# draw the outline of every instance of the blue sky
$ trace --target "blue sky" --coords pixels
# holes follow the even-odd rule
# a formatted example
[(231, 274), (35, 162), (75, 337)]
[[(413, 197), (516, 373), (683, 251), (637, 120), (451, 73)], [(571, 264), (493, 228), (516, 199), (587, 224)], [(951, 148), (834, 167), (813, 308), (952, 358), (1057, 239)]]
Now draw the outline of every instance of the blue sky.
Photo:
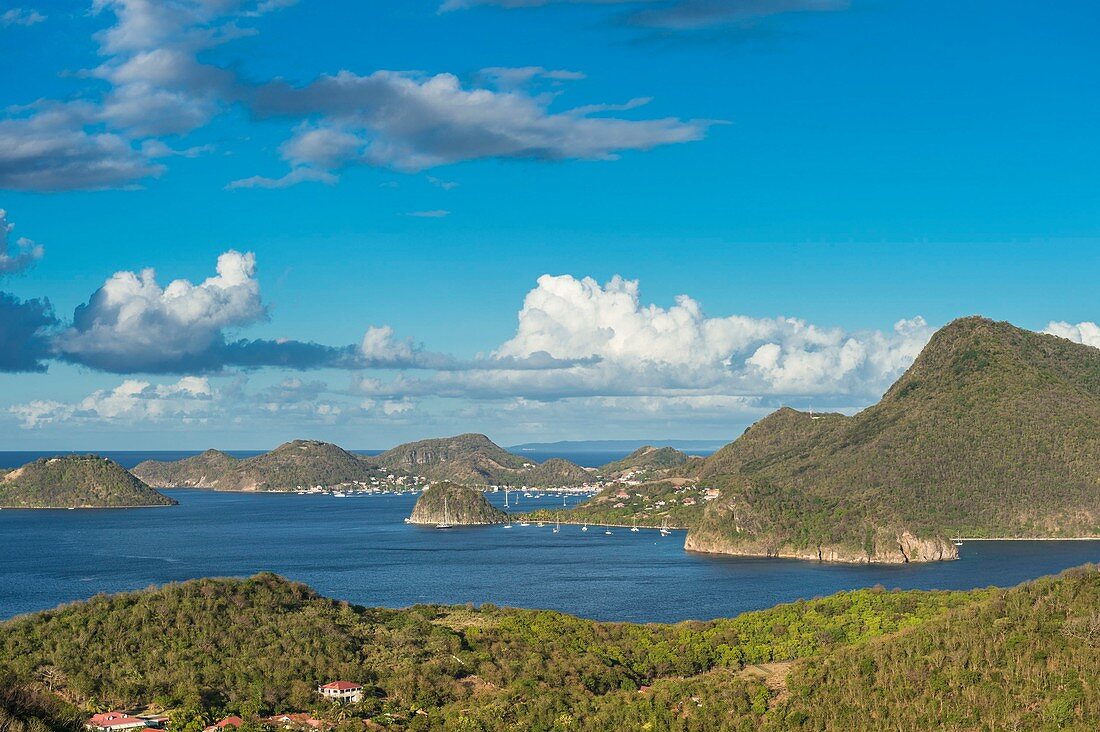
[[(1096, 295), (1100, 201), (1100, 54), (1092, 37), (1100, 12), (1093, 3), (972, 3), (817, 0), (665, 0), (602, 3), (535, 1), (317, 3), (228, 0), (20, 2), (0, 8), (5, 63), (0, 66), (0, 205), (8, 231), (0, 266), (0, 430), (10, 448), (267, 447), (294, 437), (318, 437), (354, 447), (380, 447), (415, 438), (477, 429), (502, 442), (579, 438), (729, 438), (781, 403), (852, 411), (872, 402), (907, 365), (936, 326), (974, 312), (1098, 345)], [(224, 275), (209, 283), (220, 256), (230, 251)]]

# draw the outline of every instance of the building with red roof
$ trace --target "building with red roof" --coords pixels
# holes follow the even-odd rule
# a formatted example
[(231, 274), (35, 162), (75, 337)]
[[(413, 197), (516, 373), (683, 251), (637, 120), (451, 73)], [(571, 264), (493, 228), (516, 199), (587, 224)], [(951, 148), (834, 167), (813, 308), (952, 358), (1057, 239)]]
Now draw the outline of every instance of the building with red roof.
[(318, 687), (317, 692), (327, 699), (344, 703), (357, 703), (362, 700), (363, 693), (363, 689), (361, 685), (355, 682), (343, 681), (335, 681)]
[(136, 716), (132, 716), (125, 712), (117, 711), (94, 714), (85, 725), (88, 729), (100, 732), (117, 732), (125, 730), (144, 728), (148, 725), (146, 720)]
[(217, 732), (218, 730), (222, 730), (228, 727), (238, 728), (243, 724), (243, 720), (238, 716), (229, 716), (212, 725), (205, 728), (202, 732)]

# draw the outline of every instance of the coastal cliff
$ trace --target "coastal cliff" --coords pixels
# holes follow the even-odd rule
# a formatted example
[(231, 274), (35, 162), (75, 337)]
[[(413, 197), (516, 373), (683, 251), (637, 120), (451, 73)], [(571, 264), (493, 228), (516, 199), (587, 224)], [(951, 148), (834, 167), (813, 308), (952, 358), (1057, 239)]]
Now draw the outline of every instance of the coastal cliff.
[(492, 506), (481, 492), (465, 486), (445, 482), (433, 486), (424, 491), (417, 501), (410, 516), (409, 522), (415, 524), (433, 525), (445, 522), (454, 525), (485, 525), (505, 523), (508, 519), (508, 514)]
[(758, 538), (740, 541), (698, 529), (692, 529), (685, 538), (685, 550), (693, 552), (737, 556), (783, 558), (827, 562), (862, 564), (903, 564), (953, 560), (958, 558), (958, 548), (950, 541), (939, 537), (922, 538), (905, 531), (890, 536), (885, 534), (875, 537), (872, 547), (854, 548), (841, 545), (820, 545), (800, 548), (789, 543)]

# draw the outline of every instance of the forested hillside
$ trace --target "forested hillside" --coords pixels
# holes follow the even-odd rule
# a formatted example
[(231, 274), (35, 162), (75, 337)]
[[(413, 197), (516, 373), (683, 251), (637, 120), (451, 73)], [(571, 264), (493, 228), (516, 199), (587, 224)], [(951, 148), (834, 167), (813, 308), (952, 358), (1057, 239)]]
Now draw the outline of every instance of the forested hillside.
[[(744, 670), (748, 666), (817, 656), (924, 623), (954, 609), (991, 598), (994, 592), (890, 592), (867, 589), (783, 606), (726, 620), (660, 625), (595, 622), (553, 612), (494, 608), (419, 606), (403, 610), (362, 608), (320, 597), (307, 588), (266, 573), (247, 580), (199, 580), (136, 593), (99, 598), (0, 624), (0, 671), (12, 674), (21, 683), (48, 678), (56, 692), (87, 706), (124, 707), (147, 703), (176, 711), (177, 718), (234, 711), (247, 715), (322, 708), (314, 692), (316, 684), (339, 678), (365, 683), (369, 698), (347, 711), (414, 729), (549, 729), (638, 728), (650, 722), (654, 729), (751, 729), (765, 719), (778, 693)], [(703, 695), (707, 702), (699, 706), (691, 697)]]
[(813, 416), (784, 408), (748, 429), (743, 436), (706, 460), (699, 484), (721, 488), (722, 494), (689, 537), (687, 547), (706, 551), (888, 561), (908, 561), (953, 557), (948, 537), (1047, 537), (1100, 535), (1100, 350), (980, 318), (964, 318), (938, 330), (912, 366), (875, 405), (851, 417), (835, 414)]

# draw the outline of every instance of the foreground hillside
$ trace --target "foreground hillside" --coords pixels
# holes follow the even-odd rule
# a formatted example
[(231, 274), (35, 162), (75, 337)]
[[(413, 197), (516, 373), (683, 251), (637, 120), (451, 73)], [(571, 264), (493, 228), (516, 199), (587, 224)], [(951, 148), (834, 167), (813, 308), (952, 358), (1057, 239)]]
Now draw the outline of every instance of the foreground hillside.
[(1100, 654), (1097, 649), (1100, 572), (1090, 567), (1006, 591), (940, 592), (860, 590), (716, 621), (642, 625), (587, 621), (554, 612), (472, 607), (418, 606), (404, 610), (362, 608), (322, 598), (305, 587), (265, 573), (247, 580), (200, 580), (137, 593), (96, 599), (0, 624), (0, 672), (19, 684), (47, 683), (60, 696), (87, 707), (128, 706), (154, 702), (181, 722), (234, 712), (249, 718), (299, 709), (329, 714), (313, 693), (316, 684), (340, 678), (365, 684), (366, 700), (338, 712), (343, 718), (360, 716), (401, 729), (577, 729), (727, 730), (776, 729), (1093, 729), (1100, 718)]
[(112, 460), (93, 455), (69, 455), (51, 458), (42, 458), (0, 475), (0, 508), (92, 508), (166, 506), (177, 503), (151, 488)]
[(950, 537), (1059, 537), (1100, 535), (1100, 350), (979, 318), (964, 318), (938, 330), (912, 366), (875, 405), (851, 417), (833, 414), (814, 416), (784, 408), (751, 427), (743, 436), (706, 460), (699, 475), (700, 484), (720, 488), (723, 496), (708, 508), (687, 540), (689, 550), (861, 561), (924, 561), (955, 557)]
[(255, 491), (288, 490), (319, 485), (328, 486), (367, 481), (379, 475), (379, 469), (368, 460), (328, 443), (306, 440), (294, 440), (264, 454), (244, 459), (238, 459), (218, 450), (209, 450), (199, 455), (177, 461), (144, 461), (133, 468), (133, 474), (154, 486), (205, 488), (232, 491)]

